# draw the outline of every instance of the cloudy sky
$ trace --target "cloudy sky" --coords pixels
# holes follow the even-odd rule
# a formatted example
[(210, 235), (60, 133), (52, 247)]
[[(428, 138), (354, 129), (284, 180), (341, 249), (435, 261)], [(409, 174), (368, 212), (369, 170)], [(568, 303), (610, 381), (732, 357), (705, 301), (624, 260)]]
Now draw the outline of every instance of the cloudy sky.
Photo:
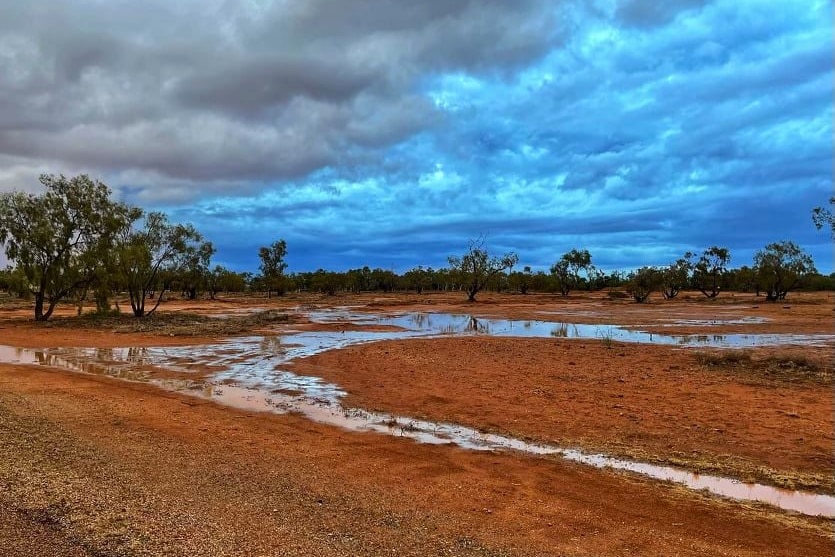
[(734, 265), (750, 264), (753, 251), (775, 240), (793, 239), (813, 255), (821, 272), (833, 270), (830, 236), (813, 228), (809, 212), (833, 194), (833, 15), (830, 1), (668, 0), (541, 1), (537, 0), (181, 0), (28, 0), (0, 2), (0, 190), (38, 191), (39, 173), (89, 174), (106, 182), (120, 198), (195, 224), (219, 248), (215, 261), (242, 270), (257, 268), (257, 248), (281, 237), (287, 240), (291, 270), (380, 266), (402, 271), (419, 264), (441, 266), (471, 238), (485, 235), (491, 251), (517, 251), (522, 264), (544, 269), (572, 247), (590, 249), (595, 263), (607, 270), (670, 262), (684, 252), (717, 244), (731, 248)]

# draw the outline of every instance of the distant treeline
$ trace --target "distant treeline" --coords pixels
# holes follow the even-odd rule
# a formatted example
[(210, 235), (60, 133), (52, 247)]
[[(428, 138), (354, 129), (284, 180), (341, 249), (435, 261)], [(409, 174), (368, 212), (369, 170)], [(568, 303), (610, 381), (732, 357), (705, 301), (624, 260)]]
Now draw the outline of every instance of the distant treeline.
[[(163, 289), (178, 292), (185, 298), (207, 297), (212, 298), (225, 293), (247, 293), (269, 295), (283, 295), (289, 292), (308, 292), (326, 294), (376, 292), (382, 293), (399, 292), (439, 292), (464, 291), (466, 286), (457, 270), (445, 267), (437, 269), (419, 266), (400, 274), (391, 270), (366, 266), (341, 272), (322, 269), (308, 272), (288, 272), (269, 278), (262, 273), (238, 272), (217, 265), (194, 274), (167, 272), (147, 294), (151, 299)], [(519, 270), (502, 271), (490, 278), (484, 287), (486, 291), (524, 294), (533, 293), (550, 293), (567, 295), (571, 292), (589, 292), (610, 289), (626, 290), (638, 273), (634, 271), (595, 271), (572, 280), (567, 290), (565, 277), (524, 266)], [(719, 276), (718, 291), (734, 291), (766, 295), (757, 278), (757, 269), (749, 266), (725, 269)], [(13, 266), (0, 271), (0, 290), (17, 297), (28, 298), (32, 296), (28, 281), (22, 272)], [(826, 275), (814, 272), (805, 274), (795, 290), (801, 291), (835, 291), (835, 273)], [(703, 285), (699, 276), (689, 272), (677, 290), (699, 291)], [(128, 293), (128, 286), (116, 275), (109, 278), (109, 285), (113, 293)], [(656, 268), (662, 279), (653, 291), (662, 291), (664, 269)], [(668, 286), (665, 297), (673, 298)]]

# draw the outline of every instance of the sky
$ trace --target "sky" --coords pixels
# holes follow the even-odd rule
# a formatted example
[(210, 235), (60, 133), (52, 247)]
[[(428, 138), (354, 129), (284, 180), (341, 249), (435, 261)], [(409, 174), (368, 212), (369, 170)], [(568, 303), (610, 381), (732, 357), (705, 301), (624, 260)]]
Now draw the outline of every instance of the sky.
[(730, 248), (733, 266), (750, 265), (755, 251), (774, 241), (793, 240), (812, 255), (821, 273), (833, 271), (831, 236), (814, 228), (809, 213), (833, 195), (833, 17), (831, 1), (667, 0), (542, 1), (538, 0), (274, 0), (29, 0), (0, 3), (0, 191), (40, 191), (40, 173), (88, 174), (108, 184), (117, 198), (195, 225), (218, 249), (213, 262), (238, 270), (257, 270), (259, 247), (285, 238), (290, 271), (382, 267), (401, 272), (418, 265), (444, 267), (448, 256), (463, 253), (470, 239), (484, 237), (490, 253), (517, 252), (521, 265), (545, 270), (570, 248), (588, 249), (596, 266), (609, 270), (668, 264), (686, 252), (717, 245)]

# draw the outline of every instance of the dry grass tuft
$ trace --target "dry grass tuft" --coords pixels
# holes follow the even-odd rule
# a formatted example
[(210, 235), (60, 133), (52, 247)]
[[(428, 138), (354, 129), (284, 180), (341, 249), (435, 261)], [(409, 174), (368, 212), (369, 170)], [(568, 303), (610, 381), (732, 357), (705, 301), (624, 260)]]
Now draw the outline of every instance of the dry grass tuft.
[(155, 313), (138, 319), (128, 314), (106, 315), (91, 313), (75, 317), (57, 317), (41, 325), (48, 328), (74, 328), (107, 329), (117, 333), (147, 333), (171, 336), (207, 336), (239, 334), (276, 324), (291, 322), (289, 313), (276, 310), (266, 310), (250, 314), (220, 318), (183, 312), (169, 313)]
[(757, 384), (770, 383), (831, 383), (833, 379), (832, 370), (807, 356), (799, 354), (783, 355), (784, 354), (771, 355), (755, 358), (749, 351), (741, 350), (728, 350), (719, 352), (701, 352), (696, 354), (696, 360), (699, 365), (711, 369), (716, 369), (732, 373), (745, 381)]

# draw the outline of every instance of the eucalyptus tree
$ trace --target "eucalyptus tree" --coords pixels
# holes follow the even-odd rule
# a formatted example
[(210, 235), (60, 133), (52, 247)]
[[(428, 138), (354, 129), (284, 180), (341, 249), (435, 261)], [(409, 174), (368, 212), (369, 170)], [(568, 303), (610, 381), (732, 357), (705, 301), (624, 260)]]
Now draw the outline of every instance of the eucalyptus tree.
[(509, 252), (500, 257), (495, 256), (491, 257), (484, 246), (484, 239), (470, 240), (467, 252), (461, 256), (448, 256), (450, 270), (466, 291), (470, 303), (476, 301), (476, 296), (494, 276), (512, 267), (518, 263), (518, 257), (514, 252)]
[(246, 291), (247, 286), (247, 277), (245, 273), (241, 273), (235, 272), (221, 265), (216, 265), (208, 275), (207, 288), (211, 299), (215, 299), (217, 292), (234, 292), (238, 293)]
[[(169, 289), (172, 283), (192, 266), (205, 260), (205, 267), (209, 265), (205, 255), (213, 253), (211, 243), (204, 241), (202, 235), (190, 224), (171, 224), (163, 212), (149, 212), (144, 217), (140, 214), (129, 225), (122, 227), (115, 245), (114, 254), (121, 277), (128, 292), (134, 316), (141, 317), (152, 314), (159, 306), (165, 291)], [(146, 301), (154, 292), (156, 300), (150, 311), (146, 311)]]
[(668, 299), (672, 299), (676, 297), (680, 291), (688, 285), (691, 271), (693, 267), (691, 260), (693, 254), (687, 251), (682, 258), (680, 258), (666, 268), (660, 271), (660, 283), (663, 296)]
[(36, 321), (45, 321), (50, 318), (57, 304), (77, 291), (89, 288), (97, 279), (102, 262), (108, 259), (115, 235), (137, 216), (139, 210), (111, 200), (111, 191), (105, 184), (86, 175), (71, 177), (43, 174), (39, 179), (47, 191), (39, 195), (13, 192), (0, 195), (0, 243), (4, 243), (7, 256), (23, 274), (34, 297), (34, 317)]
[(517, 271), (509, 273), (508, 280), (508, 285), (510, 289), (516, 290), (522, 294), (527, 295), (531, 287), (532, 277), (532, 270), (530, 266), (525, 266), (521, 272)]
[(261, 261), (260, 269), (263, 277), (263, 285), (267, 292), (269, 298), (274, 290), (279, 295), (283, 295), (285, 291), (284, 284), (284, 272), (287, 268), (287, 264), (284, 260), (287, 253), (287, 247), (286, 243), (283, 239), (279, 239), (268, 246), (263, 246), (259, 248), (259, 257)]
[(650, 294), (660, 286), (661, 280), (659, 271), (653, 267), (642, 267), (630, 275), (626, 283), (626, 290), (633, 298), (638, 303), (643, 303), (648, 298)]
[(785, 298), (788, 292), (801, 286), (804, 278), (817, 272), (812, 258), (793, 242), (787, 241), (771, 243), (755, 254), (754, 261), (758, 283), (765, 292), (767, 301), (777, 301)]
[(180, 288), (184, 296), (189, 300), (195, 300), (199, 293), (208, 287), (210, 279), (210, 261), (216, 250), (210, 241), (202, 241), (191, 247), (188, 252), (183, 254), (179, 266), (175, 268), (174, 279), (179, 282)]
[(425, 289), (431, 286), (433, 271), (431, 268), (426, 269), (420, 265), (405, 272), (402, 278), (403, 279), (403, 283), (406, 288), (415, 290), (417, 294), (421, 294)]
[(312, 273), (309, 273), (310, 277), (309, 282), (310, 288), (315, 291), (328, 295), (333, 295), (344, 287), (344, 283), (345, 275), (335, 272), (326, 270), (321, 268)]
[(380, 268), (376, 268), (371, 271), (371, 281), (375, 290), (381, 290), (387, 293), (392, 291), (397, 286), (398, 278), (394, 271)]
[(716, 298), (720, 292), (722, 279), (727, 271), (727, 266), (730, 261), (730, 253), (728, 249), (716, 246), (712, 246), (703, 252), (699, 259), (695, 264), (693, 270), (693, 280), (697, 289), (709, 298)]
[(550, 271), (553, 278), (562, 296), (567, 296), (571, 289), (571, 275), (568, 262), (564, 259), (560, 259), (555, 264), (551, 266)]
[(584, 280), (587, 280), (591, 287), (591, 277), (595, 270), (591, 262), (591, 255), (589, 251), (585, 249), (581, 250), (573, 249), (562, 255), (560, 259), (551, 267), (551, 272), (556, 280), (562, 296), (567, 296), (570, 290), (579, 288)]
[(744, 265), (736, 269), (729, 270), (727, 275), (728, 281), (734, 290), (742, 292), (748, 292), (755, 291), (758, 297), (760, 293), (759, 281), (757, 275), (757, 270), (751, 267)]
[(29, 282), (24, 274), (19, 268), (8, 266), (0, 272), (0, 290), (6, 291), (9, 295), (20, 298), (25, 299), (31, 298), (31, 291), (29, 287)]

